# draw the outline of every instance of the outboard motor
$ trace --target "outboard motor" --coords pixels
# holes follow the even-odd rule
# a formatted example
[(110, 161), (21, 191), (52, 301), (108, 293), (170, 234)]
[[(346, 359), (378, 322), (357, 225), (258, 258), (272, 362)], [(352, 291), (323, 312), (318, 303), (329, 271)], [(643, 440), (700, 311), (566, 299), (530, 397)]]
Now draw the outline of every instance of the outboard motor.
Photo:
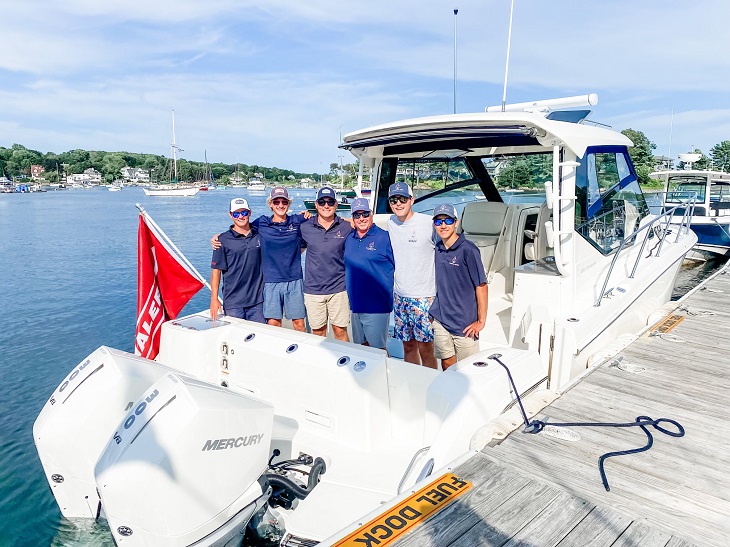
[(97, 493), (93, 470), (115, 427), (128, 413), (133, 404), (150, 386), (170, 372), (169, 368), (131, 354), (102, 346), (75, 367), (54, 392), (43, 408), (34, 424), (33, 435), (37, 451), (53, 494), (65, 518), (97, 518), (100, 514), (100, 501)]
[(147, 390), (111, 433), (111, 439), (95, 468), (96, 482), (106, 517), (117, 545), (138, 546), (239, 545), (249, 519), (264, 507), (272, 491), (265, 477), (273, 423), (273, 407), (265, 402), (171, 372)]

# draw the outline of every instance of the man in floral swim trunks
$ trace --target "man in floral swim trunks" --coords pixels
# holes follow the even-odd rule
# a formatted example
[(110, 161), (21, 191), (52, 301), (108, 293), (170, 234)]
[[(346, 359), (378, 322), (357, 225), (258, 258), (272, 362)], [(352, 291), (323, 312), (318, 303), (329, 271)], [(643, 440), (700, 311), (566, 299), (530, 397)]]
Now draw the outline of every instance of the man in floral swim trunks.
[(388, 229), (395, 260), (394, 302), (395, 336), (403, 342), (405, 361), (436, 369), (437, 363), (434, 354), (434, 332), (429, 317), (429, 310), (436, 293), (434, 262), (435, 250), (433, 224), (430, 216), (412, 211), (414, 201), (411, 189), (406, 183), (396, 182), (389, 187), (388, 200), (393, 214), (388, 221)]

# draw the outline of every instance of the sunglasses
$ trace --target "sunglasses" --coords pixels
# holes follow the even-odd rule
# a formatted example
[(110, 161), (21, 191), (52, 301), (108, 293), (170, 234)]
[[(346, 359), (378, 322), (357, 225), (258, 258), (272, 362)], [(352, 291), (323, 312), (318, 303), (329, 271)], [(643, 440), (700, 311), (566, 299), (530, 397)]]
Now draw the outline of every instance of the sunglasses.
[(276, 200), (272, 200), (271, 203), (276, 206), (289, 205), (289, 201), (285, 199), (274, 199)]
[(320, 206), (327, 206), (331, 207), (335, 206), (335, 200), (322, 198), (322, 199), (317, 200), (317, 204)]
[(408, 202), (411, 198), (410, 197), (400, 196), (393, 196), (388, 199), (388, 200), (391, 205), (398, 203), (404, 204)]
[(453, 225), (455, 223), (456, 219), (452, 218), (447, 218), (443, 219), (434, 219), (432, 223), (436, 226), (440, 226), (443, 224), (445, 224), (449, 226)]
[(368, 218), (372, 215), (370, 211), (363, 211), (361, 212), (354, 212), (352, 215), (353, 219)]
[(250, 215), (250, 211), (246, 210), (242, 210), (244, 211), (235, 211), (231, 213), (232, 217), (236, 219), (240, 217), (247, 217)]

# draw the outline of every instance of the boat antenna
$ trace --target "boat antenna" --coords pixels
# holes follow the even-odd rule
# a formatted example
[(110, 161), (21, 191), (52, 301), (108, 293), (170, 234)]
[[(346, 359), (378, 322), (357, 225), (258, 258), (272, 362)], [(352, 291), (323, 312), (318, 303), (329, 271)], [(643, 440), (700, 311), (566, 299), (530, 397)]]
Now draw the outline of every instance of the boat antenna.
[(453, 84), (454, 89), (453, 92), (453, 113), (456, 114), (457, 110), (456, 102), (457, 92), (457, 21), (458, 9), (453, 9), (454, 17), (454, 54), (453, 73), (454, 71)]
[(667, 170), (668, 169), (670, 168), (670, 164), (673, 163), (671, 152), (672, 144), (673, 124), (674, 110), (672, 106), (670, 125), (670, 132), (669, 139), (668, 154), (669, 162), (667, 166)]
[(505, 112), (508, 76), (509, 60), (510, 56), (511, 40), (512, 26), (513, 18), (514, 0), (511, 0), (510, 18), (509, 25), (508, 38), (506, 60), (505, 72), (503, 93), (502, 104), (502, 112)]

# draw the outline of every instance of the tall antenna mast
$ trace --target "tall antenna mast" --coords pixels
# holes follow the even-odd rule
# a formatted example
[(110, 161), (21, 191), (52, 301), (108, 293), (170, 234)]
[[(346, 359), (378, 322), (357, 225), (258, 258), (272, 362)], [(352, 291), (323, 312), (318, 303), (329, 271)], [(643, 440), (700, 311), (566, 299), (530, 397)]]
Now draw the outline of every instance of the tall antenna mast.
[(173, 156), (174, 174), (174, 181), (177, 182), (177, 150), (175, 133), (175, 129), (174, 110), (172, 110), (172, 134), (173, 138), (172, 147)]
[(453, 68), (454, 74), (453, 88), (454, 86), (453, 97), (453, 111), (455, 115), (457, 108), (456, 104), (457, 88), (457, 21), (458, 9), (453, 9), (454, 17), (454, 64)]
[(511, 42), (512, 24), (513, 18), (514, 0), (511, 0), (510, 19), (509, 24), (508, 39), (506, 61), (504, 83), (503, 95), (502, 104), (502, 111), (505, 112), (508, 75), (509, 62), (510, 54)]

